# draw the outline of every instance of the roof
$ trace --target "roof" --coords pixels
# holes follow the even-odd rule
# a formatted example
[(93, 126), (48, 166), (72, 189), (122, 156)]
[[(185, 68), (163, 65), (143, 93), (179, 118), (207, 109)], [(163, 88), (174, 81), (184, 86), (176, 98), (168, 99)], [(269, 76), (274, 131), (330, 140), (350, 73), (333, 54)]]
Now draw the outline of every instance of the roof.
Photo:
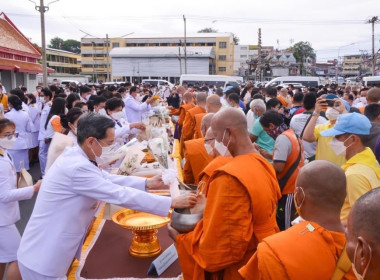
[[(184, 48), (174, 47), (122, 47), (118, 48), (111, 49), (110, 55), (112, 58), (121, 57), (179, 57), (179, 49), (181, 52), (181, 56), (184, 56)], [(186, 47), (187, 57), (208, 57), (215, 58), (215, 53), (213, 47)]]
[[(37, 74), (43, 72), (42, 67), (42, 65), (37, 63), (31, 63), (22, 61), (12, 60), (1, 58), (0, 59), (0, 69), (3, 70), (13, 70), (17, 72), (21, 72)], [(49, 73), (53, 73), (56, 72), (52, 69), (48, 67), (47, 69)]]
[(46, 50), (48, 50), (52, 51), (65, 53), (75, 55), (79, 55), (79, 56), (81, 55), (73, 52), (72, 52), (64, 50), (52, 48), (48, 48), (47, 46)]
[(3, 48), (13, 50), (24, 53), (29, 54), (35, 57), (40, 57), (41, 53), (38, 48), (33, 45), (28, 38), (23, 35), (20, 31), (3, 12), (0, 15), (0, 47)]
[[(160, 34), (154, 33), (156, 34), (145, 34), (135, 35), (135, 34), (128, 36), (124, 38), (128, 40), (133, 39), (149, 39), (156, 38), (154, 39), (171, 38), (184, 38), (184, 37), (183, 33), (179, 34), (170, 34), (164, 33)], [(203, 38), (228, 37), (232, 36), (232, 33), (228, 32), (220, 32), (216, 33), (188, 33), (187, 35), (187, 39), (192, 38)], [(104, 38), (95, 38), (83, 37), (82, 39), (92, 40), (95, 39), (106, 39)]]

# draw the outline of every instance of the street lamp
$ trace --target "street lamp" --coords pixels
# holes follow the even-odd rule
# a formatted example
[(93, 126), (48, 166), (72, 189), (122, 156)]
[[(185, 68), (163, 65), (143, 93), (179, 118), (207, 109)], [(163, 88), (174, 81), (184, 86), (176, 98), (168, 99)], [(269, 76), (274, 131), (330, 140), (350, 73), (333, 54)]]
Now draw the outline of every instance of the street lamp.
[(336, 78), (336, 82), (338, 85), (338, 73), (339, 65), (340, 49), (343, 48), (356, 44), (354, 43), (350, 43), (350, 44), (342, 46), (338, 48), (338, 57), (336, 69), (336, 76), (335, 74)]

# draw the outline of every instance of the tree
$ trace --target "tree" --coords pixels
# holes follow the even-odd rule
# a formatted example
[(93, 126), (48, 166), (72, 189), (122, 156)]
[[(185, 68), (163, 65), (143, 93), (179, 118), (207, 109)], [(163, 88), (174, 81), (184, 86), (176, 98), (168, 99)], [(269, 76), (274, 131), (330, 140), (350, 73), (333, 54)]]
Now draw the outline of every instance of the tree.
[(235, 45), (238, 45), (240, 40), (238, 36), (234, 33), (232, 33), (233, 39)]
[(81, 43), (79, 41), (71, 39), (67, 39), (69, 40), (65, 40), (62, 45), (62, 49), (68, 51), (73, 52), (79, 54), (81, 51)]
[(50, 40), (50, 44), (47, 46), (50, 48), (58, 49), (62, 49), (62, 47), (64, 40), (58, 37), (55, 37)]
[(217, 33), (218, 31), (218, 30), (211, 27), (208, 27), (204, 28), (198, 31), (197, 33)]
[(301, 75), (303, 72), (305, 59), (306, 60), (308, 57), (314, 59), (316, 58), (316, 56), (315, 52), (310, 43), (311, 42), (306, 42), (300, 41), (292, 46), (291, 48), (293, 52), (294, 57), (295, 57), (297, 62), (300, 63), (301, 69)]

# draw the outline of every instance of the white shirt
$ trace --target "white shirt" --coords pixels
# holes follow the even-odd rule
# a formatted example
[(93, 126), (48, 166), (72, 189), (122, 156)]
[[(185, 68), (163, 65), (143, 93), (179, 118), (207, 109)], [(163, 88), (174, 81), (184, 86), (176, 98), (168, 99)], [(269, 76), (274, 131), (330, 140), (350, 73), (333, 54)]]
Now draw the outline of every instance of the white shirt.
[(127, 117), (127, 121), (130, 123), (140, 122), (144, 119), (143, 114), (150, 109), (150, 105), (146, 103), (147, 102), (142, 103), (136, 100), (132, 96), (128, 96), (125, 101), (125, 107), (124, 109), (126, 113)]
[(252, 110), (249, 110), (246, 115), (247, 123), (247, 129), (250, 133), (251, 132), (254, 124), (256, 120), (254, 116), (254, 112), (253, 114)]
[(40, 112), (37, 104), (29, 104), (29, 114), (32, 122), (34, 126), (34, 130), (33, 128), (32, 132), (37, 132), (39, 131), (40, 123)]
[(140, 211), (147, 212), (162, 216), (167, 216), (171, 205), (171, 198), (149, 194), (145, 192), (145, 178), (130, 176), (112, 175), (100, 169), (90, 162), (87, 156), (81, 148), (78, 146), (66, 148), (53, 164), (45, 176), (40, 189), (31, 217), (23, 234), (18, 252), (18, 261), (31, 270), (50, 277), (61, 277), (65, 276), (76, 253), (80, 253), (81, 248), (87, 229), (96, 210), (97, 201), (103, 201)]
[(11, 120), (15, 123), (15, 132), (19, 133), (19, 134), (14, 145), (13, 144), (12, 150), (18, 150), (29, 149), (31, 146), (31, 133), (34, 129), (34, 126), (28, 114), (28, 113), (25, 112), (21, 110), (17, 111), (13, 108), (9, 112), (5, 114), (5, 118), (7, 118)]
[(45, 139), (46, 131), (45, 127), (45, 123), (47, 119), (49, 113), (52, 105), (52, 102), (50, 101), (46, 103), (45, 103), (43, 108), (41, 112), (40, 125), (39, 133), (38, 138), (39, 141), (41, 141)]
[(68, 134), (66, 135), (72, 138), (73, 142), (73, 146), (77, 146), (78, 145), (77, 142), (77, 137), (78, 136), (74, 135), (74, 133), (70, 130)]

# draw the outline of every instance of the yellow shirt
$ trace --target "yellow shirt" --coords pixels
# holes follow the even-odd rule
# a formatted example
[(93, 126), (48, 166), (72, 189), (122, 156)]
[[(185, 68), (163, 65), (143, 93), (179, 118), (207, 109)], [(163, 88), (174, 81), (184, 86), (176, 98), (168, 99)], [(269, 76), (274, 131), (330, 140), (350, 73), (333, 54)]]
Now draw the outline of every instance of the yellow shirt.
[(317, 125), (314, 130), (314, 135), (317, 143), (316, 152), (316, 160), (326, 160), (334, 163), (339, 166), (341, 166), (346, 163), (346, 159), (345, 156), (339, 155), (341, 156), (337, 156), (333, 150), (330, 145), (330, 143), (334, 137), (334, 136), (329, 137), (325, 137), (321, 135), (321, 132), (326, 130), (329, 129), (334, 126), (334, 125), (330, 123), (330, 121), (324, 124)]
[(3, 93), (4, 94), (0, 94), (0, 103), (2, 104), (5, 111), (8, 111), (8, 97), (7, 95)]
[(347, 195), (341, 211), (341, 220), (343, 221), (347, 220), (349, 212), (356, 200), (369, 191), (380, 186), (380, 168), (378, 163), (372, 151), (367, 147), (365, 150), (357, 154), (348, 160), (346, 164), (342, 167), (345, 171), (346, 176), (347, 180)]

